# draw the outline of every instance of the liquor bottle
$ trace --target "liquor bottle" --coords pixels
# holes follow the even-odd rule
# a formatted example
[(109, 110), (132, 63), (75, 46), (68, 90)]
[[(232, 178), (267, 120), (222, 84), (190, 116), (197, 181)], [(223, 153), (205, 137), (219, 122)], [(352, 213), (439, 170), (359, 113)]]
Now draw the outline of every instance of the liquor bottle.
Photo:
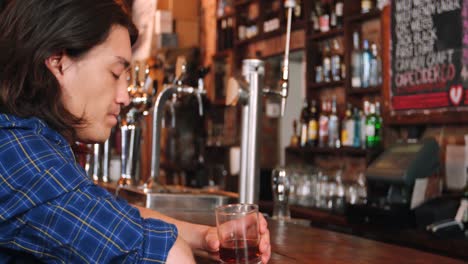
[(342, 60), (343, 62), (340, 52), (340, 45), (338, 39), (334, 39), (333, 42), (333, 48), (331, 54), (331, 70), (332, 80), (335, 81), (340, 81), (341, 79), (341, 74)]
[(351, 57), (351, 84), (353, 88), (360, 88), (362, 81), (361, 83), (362, 55), (359, 46), (359, 33), (354, 31), (353, 36), (353, 49)]
[(366, 124), (367, 118), (370, 112), (370, 104), (368, 100), (365, 100), (364, 103), (363, 111), (360, 114), (361, 120), (360, 124), (361, 132), (360, 137), (361, 135), (361, 146), (362, 148), (366, 148), (367, 147), (366, 143), (367, 135)]
[(319, 18), (320, 30), (320, 32), (328, 32), (330, 29), (330, 7), (329, 0), (321, 0), (321, 14)]
[(329, 117), (328, 130), (329, 137), (328, 146), (331, 148), (337, 148), (341, 147), (341, 145), (339, 133), (339, 119), (337, 113), (337, 107), (336, 96), (333, 96), (331, 109), (331, 113)]
[(227, 21), (227, 38), (226, 42), (227, 42), (226, 48), (228, 49), (233, 48), (234, 38), (234, 25), (233, 18), (231, 17), (229, 17)]
[(302, 20), (303, 15), (302, 2), (301, 0), (296, 0), (296, 4), (293, 10), (293, 21), (298, 21)]
[(330, 28), (334, 28), (333, 29), (337, 27), (337, 20), (336, 9), (334, 5), (332, 4), (332, 0), (327, 0), (330, 4)]
[(378, 54), (377, 46), (375, 43), (371, 45), (371, 52), (372, 56), (370, 66), (370, 76), (369, 85), (372, 86), (377, 86), (381, 84), (382, 83), (381, 74), (381, 60), (379, 55)]
[(355, 124), (354, 119), (352, 113), (352, 108), (351, 104), (347, 104), (347, 111), (346, 109), (345, 115), (342, 121), (341, 134), (341, 141), (343, 146), (353, 146), (354, 142), (354, 136)]
[(362, 131), (361, 126), (361, 118), (359, 110), (356, 108), (354, 108), (353, 111), (354, 128), (353, 147), (359, 148), (360, 146), (361, 148), (361, 135)]
[(377, 146), (378, 146), (378, 142), (376, 140), (376, 134), (378, 133), (377, 128), (378, 118), (376, 114), (375, 105), (376, 104), (370, 104), (370, 112), (366, 119), (366, 144), (367, 148), (373, 148)]
[(308, 137), (309, 116), (309, 110), (308, 103), (307, 99), (304, 99), (303, 107), (301, 112), (300, 121), (301, 132), (300, 133), (300, 145), (301, 147), (305, 147), (307, 143)]
[[(280, 20), (278, 15), (281, 8), (281, 2), (278, 0), (274, 0), (268, 5), (267, 6), (265, 12), (265, 16), (263, 24), (263, 32), (268, 33), (266, 32), (271, 32), (276, 30), (279, 29), (280, 25)], [(287, 8), (286, 11), (288, 10)]]
[(371, 64), (372, 54), (369, 47), (369, 43), (368, 40), (364, 40), (363, 43), (362, 60), (361, 85), (362, 88), (368, 88), (370, 85), (370, 80)]
[(226, 41), (225, 42), (226, 36), (226, 31), (227, 23), (226, 19), (222, 19), (221, 22), (221, 30), (219, 31), (218, 44), (218, 50), (221, 51), (225, 49)]
[(371, 0), (361, 0), (361, 13), (368, 13), (373, 7), (373, 1)]
[(248, 20), (247, 16), (245, 12), (240, 12), (239, 16), (239, 20), (238, 22), (236, 18), (237, 24), (237, 38), (240, 42), (241, 41), (246, 39), (247, 30), (246, 21)]
[(225, 14), (224, 10), (225, 12), (225, 7), (227, 3), (226, 4), (226, 0), (218, 0), (217, 3), (218, 1), (217, 8), (217, 12), (216, 10), (217, 17), (221, 17)]
[(319, 119), (319, 147), (325, 147), (328, 143), (328, 135), (329, 137), (328, 128), (328, 124), (329, 120), (327, 108), (327, 103), (324, 99), (324, 101), (322, 101), (322, 107)]
[(323, 49), (323, 58), (322, 62), (323, 72), (323, 81), (326, 82), (330, 82), (331, 80), (331, 57), (330, 46), (329, 42), (325, 42)]
[(310, 108), (309, 116), (308, 135), (307, 145), (311, 147), (313, 147), (317, 146), (318, 140), (318, 113), (315, 100), (312, 100)]
[(383, 119), (381, 113), (380, 101), (375, 103), (376, 121), (375, 128), (376, 132), (375, 133), (376, 145), (379, 146), (382, 144), (383, 136)]
[(343, 26), (344, 16), (344, 1), (342, 0), (335, 0), (335, 4), (334, 6), (336, 18), (336, 27), (340, 28), (341, 27)]
[(296, 118), (293, 122), (293, 135), (291, 137), (290, 142), (290, 146), (293, 147), (298, 147), (299, 145), (299, 140), (300, 142), (299, 136), (297, 130), (297, 122)]
[(310, 16), (310, 21), (312, 24), (313, 28), (313, 32), (318, 32), (320, 30), (319, 19), (319, 15), (317, 9), (317, 5), (320, 6), (318, 2), (316, 2), (314, 7), (311, 11)]

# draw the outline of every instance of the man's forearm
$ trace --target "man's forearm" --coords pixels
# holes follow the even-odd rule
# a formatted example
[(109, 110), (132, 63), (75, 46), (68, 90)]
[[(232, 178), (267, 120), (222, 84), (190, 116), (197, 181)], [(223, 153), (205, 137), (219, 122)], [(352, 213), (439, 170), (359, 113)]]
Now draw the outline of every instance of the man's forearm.
[(179, 233), (183, 239), (187, 242), (192, 249), (200, 249), (205, 248), (204, 241), (205, 236), (207, 231), (209, 227), (207, 226), (195, 224), (175, 219), (168, 216), (147, 208), (138, 206), (134, 206), (139, 210), (142, 217), (145, 218), (153, 218), (162, 220), (173, 224), (177, 226)]

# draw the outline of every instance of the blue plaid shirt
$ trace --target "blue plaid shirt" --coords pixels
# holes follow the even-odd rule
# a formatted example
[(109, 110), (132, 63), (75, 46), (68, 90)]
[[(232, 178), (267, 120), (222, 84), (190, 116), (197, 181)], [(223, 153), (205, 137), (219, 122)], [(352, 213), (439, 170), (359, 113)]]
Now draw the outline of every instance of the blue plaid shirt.
[(110, 193), (94, 184), (87, 176), (84, 170), (76, 162), (70, 146), (63, 137), (37, 118), (23, 119), (10, 115), (0, 114), (0, 263), (9, 263), (18, 253), (27, 254), (43, 262), (54, 263), (164, 263), (168, 254), (178, 235), (176, 226), (154, 219), (144, 219), (140, 216), (139, 211), (122, 200), (114, 198)]

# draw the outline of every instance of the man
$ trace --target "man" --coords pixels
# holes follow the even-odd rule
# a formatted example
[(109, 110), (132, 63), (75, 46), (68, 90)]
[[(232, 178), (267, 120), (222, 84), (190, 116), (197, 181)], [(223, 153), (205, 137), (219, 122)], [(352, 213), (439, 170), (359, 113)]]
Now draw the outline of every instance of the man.
[[(176, 220), (147, 209), (132, 207), (124, 201), (116, 199), (106, 191), (93, 184), (76, 162), (71, 149), (73, 142), (103, 142), (109, 137), (111, 128), (117, 124), (117, 118), (121, 107), (129, 104), (126, 77), (128, 73), (131, 48), (136, 39), (136, 31), (124, 7), (115, 0), (8, 0), (0, 13), (0, 125), (0, 263), (8, 263), (32, 259), (49, 263), (194, 263), (191, 249), (200, 249), (214, 253), (220, 248), (215, 227), (192, 224)], [(262, 262), (266, 263), (270, 257), (269, 233), (263, 216), (260, 226)]]

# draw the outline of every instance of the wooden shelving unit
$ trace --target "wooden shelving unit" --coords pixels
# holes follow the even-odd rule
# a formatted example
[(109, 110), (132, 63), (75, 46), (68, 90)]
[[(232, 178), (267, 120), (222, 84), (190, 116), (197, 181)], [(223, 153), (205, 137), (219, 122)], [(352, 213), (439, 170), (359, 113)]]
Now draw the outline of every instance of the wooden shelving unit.
[(337, 87), (342, 87), (346, 84), (345, 83), (344, 81), (335, 81), (331, 82), (327, 82), (315, 83), (310, 83), (308, 86), (308, 92), (313, 92), (322, 89), (327, 89)]
[(344, 28), (335, 28), (337, 29), (333, 29), (327, 32), (319, 33), (314, 33), (310, 35), (307, 37), (309, 41), (319, 41), (327, 39), (334, 38), (338, 36), (342, 36), (344, 33)]

